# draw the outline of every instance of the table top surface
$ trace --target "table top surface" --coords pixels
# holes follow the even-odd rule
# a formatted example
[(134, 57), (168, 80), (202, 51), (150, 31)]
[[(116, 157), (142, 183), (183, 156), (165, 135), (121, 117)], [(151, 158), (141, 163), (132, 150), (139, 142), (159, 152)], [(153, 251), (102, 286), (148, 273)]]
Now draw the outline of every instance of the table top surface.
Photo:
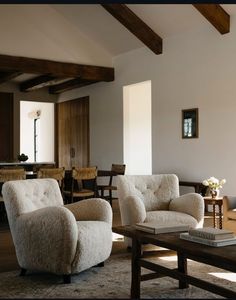
[(129, 225), (130, 226), (118, 226), (112, 228), (113, 232), (123, 235), (127, 237), (134, 238), (138, 239), (141, 243), (147, 243), (155, 245), (186, 254), (187, 257), (191, 259), (198, 258), (197, 261), (208, 261), (209, 264), (236, 272), (236, 244), (228, 246), (220, 247), (213, 247), (206, 245), (188, 241), (179, 238), (180, 232), (171, 233), (153, 234), (138, 230)]
[(218, 202), (216, 201), (221, 202), (222, 202), (223, 198), (224, 197), (219, 197), (221, 196), (213, 198), (210, 196), (205, 196), (203, 197), (206, 203), (206, 201), (209, 202)]

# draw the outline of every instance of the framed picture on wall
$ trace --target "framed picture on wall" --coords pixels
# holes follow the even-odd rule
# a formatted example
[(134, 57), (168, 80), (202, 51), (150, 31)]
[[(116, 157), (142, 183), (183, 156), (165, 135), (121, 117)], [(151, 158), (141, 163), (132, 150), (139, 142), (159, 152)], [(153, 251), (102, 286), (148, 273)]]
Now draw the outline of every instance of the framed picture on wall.
[(193, 138), (198, 138), (198, 108), (194, 108), (192, 109), (188, 109), (182, 110), (182, 138), (186, 139)]

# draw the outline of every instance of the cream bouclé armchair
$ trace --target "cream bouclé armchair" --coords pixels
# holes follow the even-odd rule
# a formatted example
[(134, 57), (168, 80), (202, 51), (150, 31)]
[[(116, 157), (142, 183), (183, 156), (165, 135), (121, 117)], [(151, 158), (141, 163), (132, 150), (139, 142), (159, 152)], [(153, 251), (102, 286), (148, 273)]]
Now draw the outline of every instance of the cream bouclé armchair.
[[(122, 225), (130, 225), (141, 222), (149, 222), (153, 221), (162, 223), (177, 223), (186, 224), (193, 228), (202, 227), (204, 219), (204, 199), (200, 194), (194, 193), (190, 193), (180, 196), (179, 195), (179, 181), (177, 176), (173, 174), (161, 174), (157, 175), (117, 175), (117, 187), (119, 206), (120, 208)], [(125, 239), (129, 246), (131, 246), (130, 239)]]
[(25, 180), (9, 181), (3, 184), (2, 192), (5, 204), (10, 228), (14, 244), (19, 265), (21, 268), (21, 275), (25, 275), (26, 270), (50, 272), (60, 275), (63, 275), (64, 283), (70, 283), (72, 274), (78, 273), (93, 266), (102, 266), (104, 262), (110, 255), (112, 247), (112, 211), (109, 203), (105, 200), (98, 198), (94, 198), (83, 200), (73, 204), (63, 205), (63, 201), (58, 183), (55, 179), (29, 179)]

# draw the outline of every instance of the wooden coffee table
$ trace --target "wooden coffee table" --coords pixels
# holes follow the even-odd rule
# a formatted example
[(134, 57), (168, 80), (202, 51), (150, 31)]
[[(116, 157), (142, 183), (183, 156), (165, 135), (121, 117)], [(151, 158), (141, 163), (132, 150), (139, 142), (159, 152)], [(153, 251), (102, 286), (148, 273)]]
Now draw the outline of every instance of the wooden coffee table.
[[(140, 231), (131, 226), (119, 226), (113, 228), (113, 232), (123, 235), (132, 239), (132, 258), (131, 269), (132, 273), (131, 290), (131, 298), (136, 299), (140, 298), (140, 285), (141, 281), (168, 276), (179, 280), (179, 288), (187, 288), (189, 284), (196, 286), (227, 298), (236, 298), (236, 291), (232, 291), (223, 287), (195, 277), (191, 276), (187, 274), (187, 259), (189, 259), (227, 270), (236, 273), (236, 245), (221, 247), (212, 247), (180, 239), (179, 236), (180, 233), (152, 234)], [(171, 269), (149, 261), (142, 256), (142, 244), (150, 244), (176, 251), (177, 253), (178, 260), (176, 269)], [(151, 270), (152, 273), (141, 275), (141, 267)]]

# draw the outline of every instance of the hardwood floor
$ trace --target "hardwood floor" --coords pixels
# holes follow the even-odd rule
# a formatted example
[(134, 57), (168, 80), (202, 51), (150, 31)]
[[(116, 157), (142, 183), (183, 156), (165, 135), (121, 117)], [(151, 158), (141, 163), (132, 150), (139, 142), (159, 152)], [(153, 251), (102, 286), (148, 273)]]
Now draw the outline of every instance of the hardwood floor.
[(5, 225), (1, 224), (0, 231), (0, 272), (2, 272), (19, 269), (19, 266), (16, 257), (15, 250), (9, 228)]
[[(11, 234), (8, 226), (9, 225), (0, 223), (0, 272), (4, 272), (19, 269), (19, 266), (17, 260), (13, 243)], [(113, 226), (116, 226), (121, 225), (120, 215), (119, 210), (118, 201), (114, 199), (113, 204)], [(113, 253), (115, 253), (127, 251), (125, 246), (124, 243), (120, 242), (119, 239), (113, 242), (112, 254)], [(212, 226), (212, 217), (210, 213), (207, 213), (205, 217), (204, 224), (204, 226)]]

